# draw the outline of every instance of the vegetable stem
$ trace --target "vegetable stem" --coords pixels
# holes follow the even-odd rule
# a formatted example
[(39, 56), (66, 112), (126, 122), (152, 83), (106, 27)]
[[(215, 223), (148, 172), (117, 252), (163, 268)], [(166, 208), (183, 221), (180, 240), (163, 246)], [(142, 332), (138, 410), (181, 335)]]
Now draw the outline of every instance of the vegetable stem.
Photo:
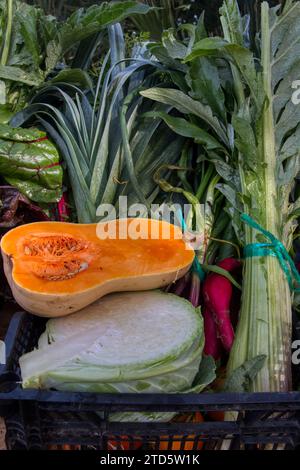
[(12, 31), (13, 8), (13, 0), (7, 0), (7, 19), (5, 35), (3, 48), (0, 61), (1, 65), (5, 65), (7, 64), (10, 48), (11, 39)]

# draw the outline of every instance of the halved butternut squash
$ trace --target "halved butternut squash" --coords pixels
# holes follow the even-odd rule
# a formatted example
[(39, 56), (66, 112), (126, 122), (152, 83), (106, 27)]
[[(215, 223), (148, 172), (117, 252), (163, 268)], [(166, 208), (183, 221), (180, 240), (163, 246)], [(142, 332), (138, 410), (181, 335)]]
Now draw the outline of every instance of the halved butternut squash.
[(4, 263), (4, 270), (16, 301), (27, 311), (41, 316), (54, 317), (70, 314), (85, 307), (104, 295), (116, 291), (148, 290), (165, 286), (177, 280), (187, 272), (193, 260), (194, 252), (186, 245), (179, 228), (162, 221), (150, 219), (122, 219), (96, 224), (75, 224), (60, 222), (38, 222), (20, 226), (8, 232), (1, 240), (1, 247)]

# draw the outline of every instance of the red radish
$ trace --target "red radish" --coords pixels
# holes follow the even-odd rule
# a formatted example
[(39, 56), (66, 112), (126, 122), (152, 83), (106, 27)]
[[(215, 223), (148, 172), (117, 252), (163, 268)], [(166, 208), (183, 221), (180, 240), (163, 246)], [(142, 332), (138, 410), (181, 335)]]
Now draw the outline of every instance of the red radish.
[(204, 349), (204, 354), (211, 356), (216, 360), (220, 359), (221, 355), (222, 346), (218, 337), (217, 329), (216, 324), (214, 320), (213, 315), (210, 311), (207, 306), (205, 306), (202, 313), (204, 321), (205, 344)]
[[(217, 326), (218, 335), (226, 351), (230, 352), (234, 339), (234, 332), (230, 318), (230, 303), (232, 295), (232, 284), (228, 279), (221, 275), (215, 273), (211, 273), (207, 277), (204, 283), (203, 289), (204, 301), (206, 306), (212, 313)], [(241, 266), (240, 262), (232, 258), (227, 258), (220, 262), (218, 266), (230, 272)]]
[(225, 259), (221, 261), (216, 265), (219, 267), (229, 272), (231, 272), (235, 270), (236, 269), (241, 267), (241, 262), (238, 260), (234, 258), (225, 258)]

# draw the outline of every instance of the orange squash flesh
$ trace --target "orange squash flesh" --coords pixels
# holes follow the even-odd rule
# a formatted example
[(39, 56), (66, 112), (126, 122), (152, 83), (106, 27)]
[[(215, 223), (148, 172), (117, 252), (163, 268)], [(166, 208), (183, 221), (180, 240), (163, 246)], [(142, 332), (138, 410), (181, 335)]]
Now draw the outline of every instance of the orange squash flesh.
[[(42, 316), (53, 317), (66, 315), (81, 309), (109, 292), (132, 290), (147, 290), (162, 287), (182, 277), (190, 268), (194, 255), (193, 251), (187, 247), (179, 228), (164, 222), (148, 219), (123, 219), (96, 224), (75, 224), (60, 222), (38, 222), (21, 226), (10, 231), (1, 239), (1, 247), (4, 263), (4, 270), (16, 301), (27, 311)], [(101, 239), (96, 234), (109, 231), (114, 238)]]

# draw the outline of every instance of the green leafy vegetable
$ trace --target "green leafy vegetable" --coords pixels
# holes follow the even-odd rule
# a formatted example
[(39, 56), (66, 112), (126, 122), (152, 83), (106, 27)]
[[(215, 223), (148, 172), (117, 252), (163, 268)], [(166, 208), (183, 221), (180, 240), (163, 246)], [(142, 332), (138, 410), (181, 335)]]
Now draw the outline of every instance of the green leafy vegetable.
[[(33, 204), (22, 194), (16, 189), (10, 186), (0, 186), (0, 234), (1, 236), (8, 230), (21, 224), (49, 220), (49, 218), (45, 212), (43, 212), (41, 208)], [(5, 278), (1, 270), (1, 278)]]
[(6, 181), (19, 190), (33, 201), (47, 203), (59, 201), (62, 193), (62, 169), (59, 163), (59, 155), (57, 150), (53, 144), (49, 141), (45, 133), (35, 129), (12, 128), (8, 125), (0, 124), (0, 174), (4, 177)]
[(145, 3), (154, 8), (145, 15), (138, 15), (131, 19), (137, 29), (143, 32), (149, 32), (152, 39), (159, 39), (165, 29), (175, 27), (179, 17), (180, 17), (182, 11), (189, 10), (190, 6), (186, 0), (145, 0)]
[(265, 362), (266, 356), (262, 355), (253, 358), (247, 361), (236, 369), (227, 377), (222, 390), (224, 392), (247, 392), (251, 391), (251, 384), (259, 372), (262, 368)]
[[(65, 21), (61, 22), (52, 16), (45, 15), (42, 10), (17, 0), (0, 0), (0, 83), (1, 93), (0, 108), (9, 109), (11, 114), (20, 110), (28, 103), (34, 89), (43, 85), (45, 81), (54, 78), (62, 67), (66, 69), (62, 78), (68, 82), (77, 84), (79, 78), (82, 85), (84, 74), (79, 75), (78, 69), (86, 69), (91, 62), (95, 49), (103, 37), (100, 33), (108, 26), (136, 14), (143, 15), (151, 10), (151, 7), (142, 4), (134, 0), (128, 0), (116, 2), (102, 2), (98, 5), (94, 5), (86, 9), (81, 8), (76, 11)], [(77, 69), (77, 73), (68, 73), (71, 67)], [(3, 122), (8, 122), (9, 115), (3, 115)], [(72, 48), (72, 54), (69, 53)]]

